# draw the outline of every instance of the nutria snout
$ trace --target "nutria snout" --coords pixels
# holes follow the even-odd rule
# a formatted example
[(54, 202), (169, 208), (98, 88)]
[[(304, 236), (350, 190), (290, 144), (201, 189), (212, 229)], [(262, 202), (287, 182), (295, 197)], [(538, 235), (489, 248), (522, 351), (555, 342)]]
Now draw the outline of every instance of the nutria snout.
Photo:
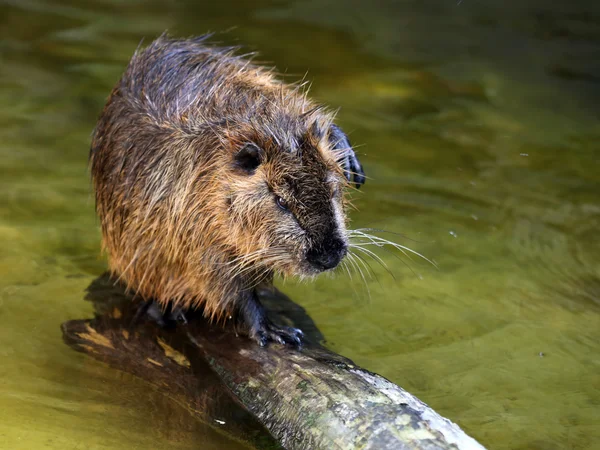
[(348, 252), (348, 233), (346, 229), (347, 186), (359, 186), (365, 182), (363, 170), (345, 133), (333, 123), (332, 113), (308, 99), (301, 85), (286, 85), (275, 77), (272, 71), (255, 65), (232, 50), (208, 45), (205, 37), (177, 41), (164, 36), (135, 53), (124, 74), (112, 92), (95, 128), (90, 155), (91, 171), (96, 194), (96, 208), (101, 221), (103, 242), (112, 272), (141, 297), (165, 305), (171, 302), (181, 308), (202, 307), (206, 317), (220, 322), (235, 314), (246, 323), (250, 336), (263, 345), (269, 340), (300, 344), (301, 331), (276, 325), (268, 321), (256, 294), (257, 285), (272, 282), (274, 274), (309, 276), (335, 268)]
[(346, 255), (348, 246), (347, 241), (347, 237), (343, 236), (344, 237), (331, 237), (321, 246), (315, 248), (311, 248), (306, 254), (307, 261), (320, 271), (324, 271), (332, 269), (336, 267)]

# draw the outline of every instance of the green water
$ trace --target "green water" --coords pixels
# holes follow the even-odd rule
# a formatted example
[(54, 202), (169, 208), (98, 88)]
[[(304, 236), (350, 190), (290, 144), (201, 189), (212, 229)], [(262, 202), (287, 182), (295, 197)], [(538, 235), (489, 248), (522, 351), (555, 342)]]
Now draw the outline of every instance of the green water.
[(106, 268), (99, 254), (99, 234), (86, 166), (90, 134), (105, 98), (143, 36), (149, 39), (167, 29), (180, 36), (231, 29), (217, 40), (244, 44), (296, 80), (308, 72), (314, 97), (340, 109), (339, 122), (358, 145), (370, 180), (355, 201), (358, 211), (352, 213), (353, 226), (385, 228), (408, 236), (388, 235), (437, 262), (439, 271), (422, 262), (380, 253), (394, 277), (375, 264), (367, 289), (358, 274), (319, 279), (315, 284), (285, 284), (282, 289), (308, 310), (334, 350), (393, 380), (457, 423), (486, 446), (501, 449), (600, 449), (600, 4), (592, 0), (575, 2), (476, 0), (384, 1), (241, 1), (204, 2), (95, 0), (85, 1), (0, 0), (0, 449), (239, 448), (213, 428), (201, 424), (139, 380), (109, 368), (66, 347), (61, 340), (60, 323), (92, 314), (91, 306), (82, 300), (85, 287)]

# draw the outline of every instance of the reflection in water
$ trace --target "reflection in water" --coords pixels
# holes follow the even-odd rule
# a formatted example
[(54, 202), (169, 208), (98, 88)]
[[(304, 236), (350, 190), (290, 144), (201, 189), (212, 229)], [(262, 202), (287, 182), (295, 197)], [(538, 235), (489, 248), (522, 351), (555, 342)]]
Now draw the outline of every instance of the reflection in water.
[(600, 226), (599, 97), (600, 5), (596, 2), (498, 1), (361, 2), (357, 0), (220, 2), (27, 0), (0, 2), (0, 241), (0, 406), (1, 440), (6, 448), (153, 448), (234, 448), (230, 440), (197, 422), (138, 379), (117, 372), (70, 350), (60, 340), (60, 324), (69, 319), (91, 316), (92, 308), (80, 301), (83, 290), (106, 268), (99, 256), (99, 237), (86, 169), (89, 136), (104, 100), (143, 36), (147, 41), (168, 28), (179, 36), (238, 27), (215, 38), (229, 44), (241, 43), (261, 52), (260, 60), (274, 62), (290, 81), (309, 73), (315, 97), (340, 108), (339, 122), (359, 146), (370, 180), (354, 201), (353, 227), (378, 227), (407, 235), (398, 240), (437, 262), (439, 271), (417, 261), (400, 261), (385, 252), (380, 254), (397, 279), (374, 265), (369, 297), (358, 276), (351, 281), (342, 273), (309, 285), (286, 282), (282, 289), (311, 313), (332, 349), (393, 380), (457, 422), (481, 442), (495, 448), (592, 448), (600, 439), (600, 387), (598, 383), (600, 340), (600, 247), (596, 235)]

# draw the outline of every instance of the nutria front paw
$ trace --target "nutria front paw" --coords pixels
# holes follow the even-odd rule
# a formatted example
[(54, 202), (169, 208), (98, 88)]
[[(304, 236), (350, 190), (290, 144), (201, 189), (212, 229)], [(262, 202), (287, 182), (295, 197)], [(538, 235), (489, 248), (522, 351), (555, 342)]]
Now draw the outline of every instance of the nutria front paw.
[(329, 138), (333, 149), (342, 153), (340, 162), (341, 162), (345, 177), (349, 182), (354, 183), (355, 187), (358, 189), (365, 183), (366, 179), (365, 173), (361, 164), (346, 134), (337, 125), (332, 124), (330, 128), (330, 134)]
[(269, 341), (277, 342), (284, 345), (287, 344), (298, 348), (301, 348), (304, 335), (300, 329), (284, 326), (279, 326), (268, 320), (250, 331), (250, 336), (262, 347), (266, 346)]

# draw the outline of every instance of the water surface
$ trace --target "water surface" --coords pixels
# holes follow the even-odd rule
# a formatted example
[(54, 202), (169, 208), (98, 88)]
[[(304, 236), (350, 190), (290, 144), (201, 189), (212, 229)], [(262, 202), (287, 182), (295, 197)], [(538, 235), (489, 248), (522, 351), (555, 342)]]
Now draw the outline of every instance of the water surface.
[(569, 3), (532, 0), (509, 6), (503, 1), (267, 1), (223, 1), (201, 6), (191, 1), (67, 1), (17, 0), (0, 2), (0, 378), (0, 449), (240, 448), (217, 428), (198, 423), (184, 410), (142, 382), (72, 351), (62, 343), (59, 325), (66, 320), (90, 316), (92, 309), (83, 299), (83, 290), (105, 269), (86, 166), (90, 134), (105, 99), (142, 37), (148, 40), (167, 29), (181, 36), (224, 30), (216, 39), (228, 44), (243, 44), (293, 81), (306, 75), (313, 80), (312, 96), (339, 109), (338, 120), (358, 147), (370, 179), (356, 199), (351, 226), (383, 228), (406, 236), (387, 235), (436, 261), (439, 271), (421, 260), (379, 253), (394, 276), (373, 262), (366, 286), (359, 274), (325, 277), (312, 284), (284, 283), (283, 290), (308, 310), (334, 350), (391, 379), (455, 421), (486, 446), (503, 449), (600, 449), (600, 124), (600, 5), (590, 0)]

